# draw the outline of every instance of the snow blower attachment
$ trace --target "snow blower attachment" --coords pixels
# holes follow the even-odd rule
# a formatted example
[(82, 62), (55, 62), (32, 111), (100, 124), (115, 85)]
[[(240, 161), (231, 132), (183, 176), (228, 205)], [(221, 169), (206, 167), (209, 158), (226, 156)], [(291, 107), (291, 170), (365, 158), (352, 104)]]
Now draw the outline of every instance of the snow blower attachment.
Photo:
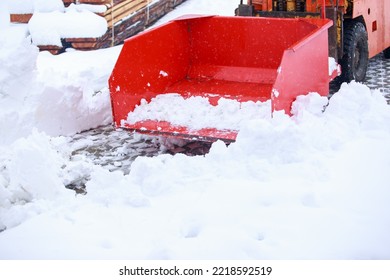
[(128, 122), (128, 114), (133, 112), (141, 103), (149, 102), (158, 95), (172, 93), (180, 94), (185, 99), (198, 96), (207, 97), (210, 104), (216, 105), (221, 98), (232, 99), (240, 102), (251, 101), (255, 102), (271, 100), (271, 110), (283, 110), (290, 114), (291, 104), (298, 95), (316, 92), (324, 96), (328, 95), (330, 76), (328, 64), (328, 29), (332, 24), (331, 20), (314, 18), (297, 19), (203, 16), (186, 16), (137, 35), (125, 41), (124, 45), (109, 81), (114, 121), (116, 126), (143, 133), (196, 139), (234, 141), (238, 131), (233, 129), (218, 129), (212, 125), (197, 129), (170, 124), (167, 120), (147, 118), (133, 122)]

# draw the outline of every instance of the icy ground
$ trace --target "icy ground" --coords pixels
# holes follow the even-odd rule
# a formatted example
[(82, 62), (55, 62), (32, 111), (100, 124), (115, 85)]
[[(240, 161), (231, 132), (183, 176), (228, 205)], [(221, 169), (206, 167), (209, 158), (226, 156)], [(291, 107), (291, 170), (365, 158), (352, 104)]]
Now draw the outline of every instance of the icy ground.
[[(195, 146), (191, 143), (165, 142), (161, 139), (150, 139), (110, 130), (111, 116), (107, 80), (121, 47), (91, 52), (70, 52), (57, 56), (39, 52), (24, 39), (25, 27), (11, 25), (0, 15), (0, 74), (0, 259), (390, 259), (390, 193), (388, 172), (390, 168), (390, 109), (383, 95), (388, 93), (388, 63), (376, 57), (377, 69), (370, 69), (371, 76), (383, 77), (383, 80), (367, 79), (372, 89), (357, 83), (345, 84), (328, 100), (315, 94), (300, 97), (294, 105), (294, 116), (290, 118), (281, 112), (270, 118), (248, 121), (243, 125), (236, 142), (227, 147), (223, 142), (216, 142), (210, 147)], [(174, 12), (176, 17), (181, 12), (231, 14), (237, 4), (237, 0), (221, 1), (189, 0)], [(74, 133), (98, 126), (103, 128), (80, 134)], [(188, 156), (189, 151), (199, 148), (195, 156)], [(187, 144), (183, 149), (179, 154), (181, 144)]]

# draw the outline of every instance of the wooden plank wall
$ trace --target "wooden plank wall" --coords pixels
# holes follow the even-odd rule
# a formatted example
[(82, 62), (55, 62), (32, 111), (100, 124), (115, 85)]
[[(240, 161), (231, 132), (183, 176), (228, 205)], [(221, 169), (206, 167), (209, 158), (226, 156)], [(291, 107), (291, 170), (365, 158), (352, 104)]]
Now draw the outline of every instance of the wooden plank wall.
[[(123, 43), (124, 40), (141, 31), (155, 22), (178, 5), (187, 0), (160, 0), (156, 1), (150, 0), (63, 0), (66, 7), (72, 4), (106, 5), (107, 10), (104, 14), (98, 14), (106, 19), (108, 28), (107, 32), (102, 36), (98, 38), (62, 38), (63, 47), (53, 46), (37, 46), (42, 50), (47, 50), (55, 54), (62, 52), (69, 47), (81, 50), (90, 50), (109, 47)], [(15, 23), (27, 23), (32, 15), (29, 14), (25, 15), (11, 15), (11, 21)]]

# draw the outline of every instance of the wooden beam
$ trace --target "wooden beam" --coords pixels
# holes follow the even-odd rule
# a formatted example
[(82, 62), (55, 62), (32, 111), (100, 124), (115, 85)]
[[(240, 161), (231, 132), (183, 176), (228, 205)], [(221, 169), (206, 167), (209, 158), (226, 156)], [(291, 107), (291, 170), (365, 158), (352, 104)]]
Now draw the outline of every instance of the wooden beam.
[(147, 0), (123, 0), (123, 1), (116, 5), (115, 5), (107, 10), (104, 15), (105, 17), (111, 15), (111, 13), (118, 14), (122, 13), (124, 11), (133, 7), (134, 6), (144, 2), (146, 4), (147, 4)]
[(138, 11), (143, 8), (147, 5), (147, 1), (145, 0), (126, 0), (122, 3), (121, 3), (119, 7), (117, 6), (112, 7), (112, 8), (105, 12), (104, 16), (108, 24), (108, 27), (111, 27), (124, 18)]

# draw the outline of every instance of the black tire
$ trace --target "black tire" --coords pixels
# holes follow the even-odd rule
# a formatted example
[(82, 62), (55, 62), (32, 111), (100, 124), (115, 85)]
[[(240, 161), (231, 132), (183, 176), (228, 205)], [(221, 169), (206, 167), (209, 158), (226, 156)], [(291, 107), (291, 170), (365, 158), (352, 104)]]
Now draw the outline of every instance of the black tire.
[(384, 56), (386, 59), (390, 59), (390, 47), (388, 48), (383, 51), (384, 55)]
[(368, 63), (368, 39), (367, 32), (363, 23), (356, 21), (353, 21), (344, 23), (344, 54), (340, 62), (342, 70), (341, 78), (343, 82), (349, 82), (353, 80), (358, 82), (362, 82), (365, 80)]

